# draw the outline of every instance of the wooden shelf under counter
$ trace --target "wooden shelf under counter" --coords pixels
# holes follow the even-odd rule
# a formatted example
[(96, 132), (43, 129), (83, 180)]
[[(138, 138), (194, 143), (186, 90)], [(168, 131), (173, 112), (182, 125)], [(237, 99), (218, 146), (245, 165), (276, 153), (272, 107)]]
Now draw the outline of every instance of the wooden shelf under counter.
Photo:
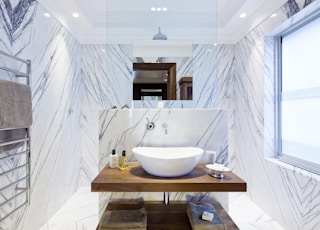
[[(156, 230), (154, 229), (163, 230), (177, 230), (175, 229), (184, 230), (192, 230), (186, 211), (188, 202), (172, 202), (168, 205), (156, 201), (154, 202), (149, 202), (110, 202), (107, 207), (106, 210), (112, 211), (117, 210), (130, 210), (139, 209), (143, 207), (147, 210), (147, 230)], [(213, 202), (215, 203), (210, 203), (213, 205), (219, 216), (223, 221), (227, 230), (240, 230), (223, 208), (218, 202)], [(98, 225), (97, 230), (100, 229)], [(196, 202), (200, 204), (202, 202)]]
[(205, 166), (205, 164), (200, 163), (188, 174), (184, 176), (172, 178), (166, 178), (153, 176), (145, 172), (138, 162), (129, 162), (128, 170), (112, 169), (106, 166), (91, 183), (91, 191), (94, 192), (246, 192), (246, 182), (244, 181), (232, 172), (224, 172), (224, 179), (218, 179), (211, 176), (208, 170)]

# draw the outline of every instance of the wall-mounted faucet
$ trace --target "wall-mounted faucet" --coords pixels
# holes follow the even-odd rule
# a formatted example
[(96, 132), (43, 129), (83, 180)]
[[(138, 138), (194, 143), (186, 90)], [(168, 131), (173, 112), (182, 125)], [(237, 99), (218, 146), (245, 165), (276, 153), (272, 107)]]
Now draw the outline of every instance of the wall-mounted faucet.
[(168, 134), (168, 127), (167, 123), (162, 123), (162, 129), (163, 127), (166, 135)]
[(146, 130), (150, 130), (154, 129), (155, 125), (154, 122), (150, 122), (148, 118), (146, 118), (147, 122), (146, 128), (148, 129)]

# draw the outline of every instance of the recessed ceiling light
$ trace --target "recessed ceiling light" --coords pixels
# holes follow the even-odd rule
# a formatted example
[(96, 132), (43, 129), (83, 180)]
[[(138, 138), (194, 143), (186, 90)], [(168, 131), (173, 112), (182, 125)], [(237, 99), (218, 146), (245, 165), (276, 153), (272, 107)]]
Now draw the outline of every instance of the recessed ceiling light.
[(240, 18), (244, 18), (248, 15), (245, 13), (241, 13), (240, 16)]
[(45, 15), (43, 16), (50, 18), (52, 16), (47, 12), (43, 14)]
[(270, 18), (273, 18), (277, 16), (277, 15), (278, 14), (274, 13), (270, 15)]
[(79, 18), (79, 14), (75, 12), (71, 15), (74, 16), (72, 17)]
[(150, 10), (153, 11), (157, 11), (159, 12), (164, 11), (162, 12), (168, 11), (168, 8), (166, 7), (151, 7)]
[(215, 42), (213, 45), (216, 46), (219, 44)]

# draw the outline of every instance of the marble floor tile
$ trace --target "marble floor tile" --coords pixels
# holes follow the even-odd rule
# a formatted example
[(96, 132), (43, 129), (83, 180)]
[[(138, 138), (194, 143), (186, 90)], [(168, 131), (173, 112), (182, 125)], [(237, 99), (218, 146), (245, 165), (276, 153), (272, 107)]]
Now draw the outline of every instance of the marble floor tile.
[(98, 224), (98, 211), (99, 207), (98, 202), (98, 193), (93, 193), (90, 191), (90, 187), (83, 187), (78, 190), (65, 204), (41, 229), (39, 230), (95, 230)]
[(240, 229), (241, 230), (286, 230), (282, 227), (262, 210), (256, 205), (243, 193), (229, 193), (229, 212), (228, 212), (230, 216)]

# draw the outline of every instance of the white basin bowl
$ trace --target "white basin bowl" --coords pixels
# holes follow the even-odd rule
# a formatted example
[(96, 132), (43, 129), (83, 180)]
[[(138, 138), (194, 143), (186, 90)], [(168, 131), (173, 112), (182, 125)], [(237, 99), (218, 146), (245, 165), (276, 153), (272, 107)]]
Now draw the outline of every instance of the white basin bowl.
[(176, 177), (185, 175), (191, 172), (200, 160), (203, 153), (203, 149), (194, 147), (137, 147), (132, 149), (134, 155), (140, 164), (143, 169), (148, 173), (155, 176), (164, 177)]

